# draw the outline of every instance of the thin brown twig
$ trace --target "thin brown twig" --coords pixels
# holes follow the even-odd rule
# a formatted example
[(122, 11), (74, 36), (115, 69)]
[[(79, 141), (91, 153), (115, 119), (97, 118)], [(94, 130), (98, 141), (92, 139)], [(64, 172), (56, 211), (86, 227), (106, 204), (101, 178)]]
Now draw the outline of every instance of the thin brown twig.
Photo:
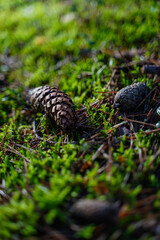
[(127, 123), (129, 121), (127, 120), (124, 121), (115, 125), (110, 129), (109, 128), (108, 133), (112, 133), (110, 132), (114, 131), (114, 129), (117, 129), (121, 126)]
[(107, 146), (105, 143), (103, 144), (102, 144), (94, 154), (92, 157), (92, 161), (93, 161), (101, 154), (102, 150), (105, 150)]
[(109, 156), (108, 161), (106, 167), (106, 174), (108, 174), (106, 175), (111, 174), (112, 167), (113, 163), (112, 155), (111, 144), (111, 138), (112, 137), (108, 138), (108, 146), (109, 146), (108, 150), (108, 154)]
[(141, 170), (143, 166), (143, 161), (144, 163), (143, 158), (143, 157), (141, 145), (140, 141), (135, 131), (134, 130), (134, 126), (133, 128), (134, 134), (138, 142), (138, 147), (139, 145), (138, 149), (139, 159), (140, 163), (138, 167), (138, 170)]
[(158, 86), (157, 86), (151, 90), (147, 95), (136, 108), (135, 110), (139, 108), (146, 100), (151, 94), (152, 92), (158, 88)]
[(110, 80), (107, 85), (106, 88), (106, 89), (109, 88), (110, 90), (110, 85), (117, 71), (118, 70), (114, 69), (111, 76)]
[(8, 133), (8, 129), (9, 125), (8, 123), (6, 129), (5, 134), (2, 140), (2, 147), (4, 144), (5, 140)]
[(150, 167), (153, 163), (154, 163), (158, 156), (160, 156), (160, 148), (155, 154), (152, 160), (149, 164)]
[(14, 143), (15, 146), (20, 147), (25, 149), (31, 153), (35, 152), (36, 151), (31, 148), (29, 148), (20, 144), (18, 144)]
[(160, 132), (160, 128), (156, 128), (158, 129), (154, 129), (149, 131), (143, 132), (144, 135), (151, 135), (149, 134)]
[(126, 121), (131, 122), (137, 123), (150, 126), (152, 127), (156, 127), (156, 125), (149, 123), (144, 122), (131, 119), (125, 118), (126, 117), (121, 117), (121, 119)]
[(7, 144), (3, 144), (7, 147), (9, 148), (7, 149), (6, 147), (5, 151), (8, 151), (13, 153), (23, 158), (26, 162), (30, 163), (32, 162), (18, 151), (12, 147)]

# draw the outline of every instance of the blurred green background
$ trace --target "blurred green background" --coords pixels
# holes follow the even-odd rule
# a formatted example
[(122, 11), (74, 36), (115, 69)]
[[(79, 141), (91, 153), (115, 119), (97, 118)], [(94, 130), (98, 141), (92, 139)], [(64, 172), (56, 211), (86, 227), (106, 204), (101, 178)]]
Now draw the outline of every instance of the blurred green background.
[[(151, 52), (158, 50), (159, 44), (159, 1), (135, 1), (131, 0), (125, 1), (118, 1), (110, 0), (106, 1), (100, 0), (90, 0), (92, 1), (78, 0), (62, 1), (51, 0), (39, 1), (1, 0), (0, 5), (0, 52), (4, 54), (17, 56), (20, 61), (20, 66), (8, 76), (10, 81), (21, 81), (27, 86), (37, 86), (48, 83), (52, 85), (64, 78), (67, 78), (66, 74), (71, 75), (75, 70), (75, 66), (71, 66), (67, 73), (63, 74), (63, 66), (66, 65), (62, 63), (62, 72), (57, 71), (59, 65), (55, 65), (60, 61), (65, 59), (64, 63), (73, 62), (78, 66), (81, 58), (86, 57), (94, 50), (103, 52), (104, 54), (113, 49), (129, 49), (133, 47), (140, 48), (144, 48)], [(91, 70), (89, 65), (88, 70)]]

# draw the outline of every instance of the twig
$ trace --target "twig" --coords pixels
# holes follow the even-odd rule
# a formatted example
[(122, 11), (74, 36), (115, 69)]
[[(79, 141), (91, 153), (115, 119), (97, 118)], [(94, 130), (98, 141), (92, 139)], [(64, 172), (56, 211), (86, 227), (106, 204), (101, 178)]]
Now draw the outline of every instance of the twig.
[(111, 76), (110, 80), (107, 85), (106, 88), (106, 89), (109, 88), (110, 90), (110, 85), (112, 81), (113, 80), (115, 75), (117, 71), (118, 70), (114, 69)]
[[(133, 138), (131, 136), (130, 141), (130, 149), (134, 148), (133, 147)], [(130, 121), (130, 132), (134, 131), (133, 130), (133, 125)]]
[(9, 148), (4, 150), (7, 151), (8, 151), (13, 153), (23, 158), (26, 162), (30, 163), (32, 162), (18, 151), (12, 147), (6, 144), (3, 144), (7, 147)]
[(40, 126), (46, 115), (46, 112), (41, 119), (36, 129), (35, 130), (36, 134)]
[(151, 166), (160, 154), (160, 148), (155, 154), (152, 160), (149, 164), (149, 166)]
[[(37, 140), (44, 141), (45, 140), (45, 142), (51, 144), (55, 144), (59, 142), (56, 141), (51, 141), (47, 139), (45, 139), (44, 138), (37, 135), (36, 136)], [(63, 141), (60, 142), (65, 145), (66, 144), (70, 143), (71, 144), (75, 144), (78, 142), (74, 141), (69, 142)]]
[[(140, 141), (135, 131), (134, 130), (134, 134), (138, 142), (138, 144), (139, 148), (138, 146), (139, 159), (140, 163), (138, 167), (138, 170), (142, 170), (144, 160), (143, 162), (143, 159), (141, 145)], [(134, 129), (133, 125), (132, 123), (133, 131)]]
[(151, 90), (147, 95), (136, 108), (135, 110), (139, 108), (146, 100), (151, 94), (152, 92), (158, 88), (158, 86), (157, 86)]
[(111, 129), (109, 129), (108, 133), (110, 133), (115, 129), (116, 129), (125, 124), (128, 123), (128, 120), (123, 119), (126, 120), (122, 122), (113, 126)]
[(156, 128), (158, 129), (154, 129), (146, 132), (143, 132), (144, 135), (149, 135), (153, 133), (160, 132), (160, 128)]
[(157, 74), (159, 77), (160, 75), (160, 66), (150, 65), (144, 65), (141, 70), (143, 74), (144, 73)]
[(31, 153), (36, 152), (34, 150), (24, 146), (23, 145), (14, 143), (14, 145), (25, 149)]
[(125, 66), (117, 66), (113, 68), (119, 70), (130, 67), (134, 67), (135, 65), (142, 66), (145, 64), (150, 64), (153, 62), (145, 60), (140, 60), (142, 61), (133, 61), (126, 64), (123, 65)]
[(97, 71), (96, 75), (99, 76), (107, 66), (108, 65), (104, 65)]
[(92, 157), (92, 161), (93, 161), (99, 156), (103, 149), (104, 150), (105, 150), (107, 146), (106, 144), (102, 144), (95, 153)]
[(2, 140), (2, 147), (4, 144), (5, 140), (8, 133), (8, 129), (9, 123), (6, 128), (5, 134)]
[(60, 69), (61, 67), (67, 64), (71, 61), (73, 61), (73, 58), (71, 57), (66, 57), (66, 58), (58, 62), (54, 65), (53, 69), (56, 70)]
[(2, 190), (0, 188), (0, 195), (6, 199), (7, 200), (9, 200), (9, 196)]
[(159, 105), (159, 103), (156, 104), (156, 105), (152, 110), (147, 119), (147, 121), (154, 119), (152, 118), (154, 113), (155, 113), (155, 112)]
[[(104, 165), (99, 169), (98, 170), (96, 174), (96, 175), (100, 174), (105, 171), (106, 171), (106, 170), (108, 166), (107, 162), (105, 165)], [(120, 165), (114, 162), (113, 161), (113, 165), (118, 169), (122, 171), (124, 171), (120, 166)]]
[(121, 118), (121, 119), (126, 121), (131, 122), (137, 123), (150, 126), (152, 127), (156, 127), (156, 125), (144, 122), (135, 120), (122, 117)]
[(127, 183), (130, 177), (131, 173), (129, 172), (127, 172), (124, 178), (124, 180), (122, 184), (122, 188), (123, 186), (124, 188)]

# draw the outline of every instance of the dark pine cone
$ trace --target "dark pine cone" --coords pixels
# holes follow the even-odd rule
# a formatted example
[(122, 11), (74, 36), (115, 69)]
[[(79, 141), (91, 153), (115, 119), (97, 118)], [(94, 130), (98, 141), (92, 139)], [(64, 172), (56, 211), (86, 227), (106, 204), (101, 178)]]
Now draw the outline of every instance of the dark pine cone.
[(110, 203), (106, 201), (93, 200), (87, 199), (80, 199), (74, 204), (73, 205), (71, 209), (72, 216), (77, 220), (82, 223), (95, 223), (112, 222), (112, 223), (116, 221), (118, 213), (118, 208), (117, 204)]
[(114, 101), (114, 108), (118, 108), (123, 112), (128, 112), (136, 111), (144, 98), (146, 97), (147, 93), (147, 87), (145, 83), (136, 83), (131, 85), (121, 89), (122, 90), (119, 90), (115, 96)]
[(48, 86), (42, 86), (31, 90), (29, 90), (27, 98), (28, 103), (31, 107), (33, 111), (38, 112), (40, 112), (44, 114), (46, 113), (52, 119), (54, 119), (55, 123), (63, 129), (68, 129), (72, 127), (74, 127), (76, 120), (76, 115), (75, 108), (72, 101), (70, 97), (62, 91), (61, 91), (56, 88)]

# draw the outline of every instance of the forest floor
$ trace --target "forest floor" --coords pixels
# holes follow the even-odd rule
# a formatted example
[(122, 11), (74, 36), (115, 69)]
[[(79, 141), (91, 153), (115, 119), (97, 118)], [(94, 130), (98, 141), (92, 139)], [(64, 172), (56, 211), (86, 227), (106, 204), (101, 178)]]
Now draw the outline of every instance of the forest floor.
[[(154, 240), (160, 239), (160, 135), (160, 117), (157, 113), (157, 109), (160, 105), (160, 92), (159, 88), (160, 78), (154, 74), (142, 73), (141, 68), (145, 65), (160, 65), (160, 1), (138, 0), (96, 0), (90, 1), (80, 0), (0, 0), (0, 157), (0, 239), (28, 240), (49, 239), (65, 240), (74, 239), (123, 240), (127, 239)], [(58, 88), (70, 96), (74, 104), (78, 117), (79, 127), (66, 133), (57, 126), (50, 123), (42, 113), (33, 113), (25, 101), (28, 89), (44, 85), (50, 85)], [(144, 107), (139, 111), (134, 110), (129, 113), (122, 112), (118, 109), (113, 108), (114, 98), (118, 90), (137, 82), (145, 82), (148, 88), (148, 96), (143, 103)]]

